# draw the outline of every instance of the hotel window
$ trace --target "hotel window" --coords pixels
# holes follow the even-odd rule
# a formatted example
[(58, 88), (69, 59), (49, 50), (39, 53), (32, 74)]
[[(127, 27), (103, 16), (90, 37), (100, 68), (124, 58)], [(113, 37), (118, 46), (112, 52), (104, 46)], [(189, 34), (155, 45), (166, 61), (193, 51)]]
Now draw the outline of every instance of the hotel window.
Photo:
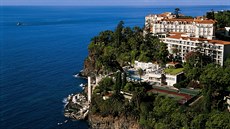
[(219, 49), (222, 49), (221, 45), (220, 47), (219, 45)]

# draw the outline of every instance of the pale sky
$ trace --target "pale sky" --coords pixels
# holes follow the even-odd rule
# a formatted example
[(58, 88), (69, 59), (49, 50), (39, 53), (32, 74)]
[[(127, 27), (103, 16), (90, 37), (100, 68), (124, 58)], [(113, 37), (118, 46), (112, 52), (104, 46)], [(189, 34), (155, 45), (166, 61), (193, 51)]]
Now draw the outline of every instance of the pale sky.
[(118, 5), (230, 5), (230, 0), (0, 0), (0, 5), (111, 5), (109, 6)]

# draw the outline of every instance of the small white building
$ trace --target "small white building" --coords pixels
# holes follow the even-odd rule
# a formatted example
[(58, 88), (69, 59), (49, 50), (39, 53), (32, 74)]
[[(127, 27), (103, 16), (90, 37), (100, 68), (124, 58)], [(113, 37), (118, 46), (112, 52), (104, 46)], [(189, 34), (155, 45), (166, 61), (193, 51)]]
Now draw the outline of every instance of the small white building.
[[(142, 69), (146, 71), (144, 76), (142, 78), (143, 80), (148, 82), (153, 83), (160, 85), (165, 85), (164, 82), (166, 82), (166, 85), (171, 86), (172, 86), (177, 83), (181, 81), (182, 76), (184, 75), (183, 70), (183, 68), (178, 68), (180, 69), (178, 73), (175, 73), (175, 71), (172, 75), (170, 72), (166, 73), (162, 71), (165, 69), (161, 68), (160, 68), (159, 64), (155, 63), (147, 62), (149, 63), (135, 61), (134, 68), (137, 69), (141, 68)], [(173, 70), (176, 66), (180, 64), (176, 62), (171, 62), (166, 65), (167, 67), (171, 66), (174, 68), (172, 68)]]
[(225, 96), (224, 99), (224, 101), (225, 99), (228, 105), (228, 110), (230, 113), (230, 94), (229, 96)]
[[(180, 72), (176, 74), (165, 73), (157, 72), (153, 72), (146, 74), (147, 79), (145, 79), (149, 82), (153, 82), (160, 85), (163, 84), (163, 85), (172, 86), (177, 83), (183, 80), (182, 79), (182, 78), (184, 75), (183, 71)], [(166, 84), (163, 83), (165, 82)]]
[(230, 36), (230, 27), (225, 27), (225, 36)]
[(166, 82), (168, 86), (172, 86), (177, 83), (181, 81), (181, 76), (182, 76), (185, 74), (182, 72), (179, 73), (175, 75), (167, 74), (165, 74), (166, 78), (165, 82)]
[(140, 69), (141, 67), (142, 70), (146, 70), (146, 72), (150, 72), (154, 70), (159, 69), (159, 64), (155, 63), (148, 62), (148, 63), (136, 61), (134, 63), (134, 68), (136, 69)]
[(168, 68), (164, 69), (164, 75), (165, 76), (162, 78), (166, 80), (162, 80), (167, 84), (165, 85), (172, 86), (177, 83), (183, 80), (184, 79), (184, 75), (183, 68), (176, 68), (176, 64), (177, 64), (179, 63), (169, 62), (171, 63), (167, 63)]
[(150, 82), (154, 82), (160, 84), (161, 84), (162, 80), (162, 74), (161, 73), (151, 72), (153, 73), (148, 73), (147, 78), (148, 76), (148, 81)]

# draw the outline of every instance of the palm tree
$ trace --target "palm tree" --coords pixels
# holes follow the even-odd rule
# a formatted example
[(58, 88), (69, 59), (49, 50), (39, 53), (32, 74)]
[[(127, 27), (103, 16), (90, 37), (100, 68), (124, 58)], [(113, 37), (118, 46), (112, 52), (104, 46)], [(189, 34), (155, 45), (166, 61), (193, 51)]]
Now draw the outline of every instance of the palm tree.
[(174, 12), (176, 16), (177, 19), (179, 16), (179, 14), (181, 10), (179, 8), (175, 8), (175, 12)]

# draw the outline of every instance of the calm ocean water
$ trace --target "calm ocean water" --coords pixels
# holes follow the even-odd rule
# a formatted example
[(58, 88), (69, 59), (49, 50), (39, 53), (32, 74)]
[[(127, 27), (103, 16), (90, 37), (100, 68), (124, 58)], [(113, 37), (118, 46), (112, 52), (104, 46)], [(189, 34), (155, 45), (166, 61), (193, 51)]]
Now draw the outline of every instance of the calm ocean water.
[[(57, 125), (58, 122), (62, 122), (67, 119), (63, 115), (63, 108), (64, 106), (63, 99), (72, 93), (80, 92), (82, 90), (79, 85), (87, 81), (80, 78), (75, 78), (71, 76), (83, 68), (83, 62), (87, 54), (87, 46), (91, 38), (99, 33), (100, 31), (108, 29), (113, 30), (120, 20), (124, 20), (126, 26), (138, 26), (142, 27), (144, 24), (144, 16), (150, 13), (159, 13), (167, 11), (173, 11), (175, 7), (169, 6), (135, 7), (35, 7), (18, 7), (2, 6), (0, 9), (0, 50), (1, 54), (0, 63), (0, 115), (1, 119), (0, 126), (3, 129), (88, 129), (86, 121), (71, 121), (60, 126)], [(182, 13), (193, 16), (202, 15), (207, 11), (212, 9), (217, 10), (221, 10), (230, 9), (230, 6), (181, 6)], [(23, 26), (16, 26), (17, 22), (21, 22)]]

